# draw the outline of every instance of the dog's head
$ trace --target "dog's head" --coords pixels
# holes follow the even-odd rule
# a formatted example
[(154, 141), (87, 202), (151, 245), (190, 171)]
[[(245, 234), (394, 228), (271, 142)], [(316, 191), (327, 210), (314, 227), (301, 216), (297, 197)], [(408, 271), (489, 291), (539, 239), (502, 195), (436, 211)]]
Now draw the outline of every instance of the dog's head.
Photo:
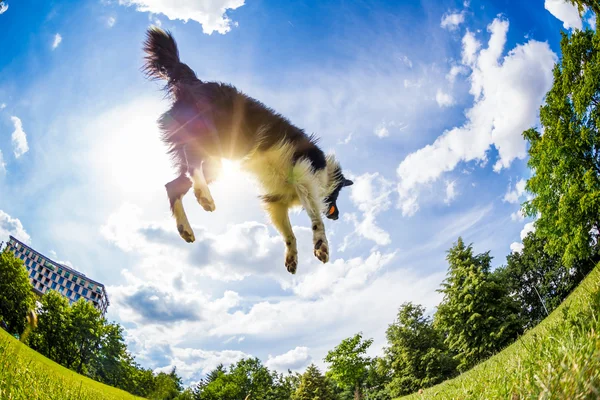
[(343, 187), (349, 186), (353, 184), (351, 180), (344, 178), (341, 167), (333, 155), (327, 156), (328, 187), (327, 195), (324, 201), (326, 208), (325, 214), (327, 218), (334, 220), (339, 219), (339, 210), (337, 205), (337, 201), (339, 194)]

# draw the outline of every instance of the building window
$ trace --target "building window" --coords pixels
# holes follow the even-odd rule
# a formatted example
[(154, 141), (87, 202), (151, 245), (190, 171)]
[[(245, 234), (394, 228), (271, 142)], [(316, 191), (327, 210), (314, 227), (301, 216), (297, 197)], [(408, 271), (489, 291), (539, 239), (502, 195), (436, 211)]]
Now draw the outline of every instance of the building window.
[(74, 286), (74, 290), (77, 294), (79, 292), (80, 288), (80, 286), (76, 284)]
[(49, 276), (49, 271), (48, 270), (44, 270), (43, 275), (47, 277)]
[(75, 300), (79, 300), (81, 296), (79, 295), (81, 294), (76, 293), (75, 298)]
[(69, 288), (71, 288), (72, 284), (70, 281), (66, 283), (66, 287)]
[(31, 265), (32, 269), (38, 268), (37, 267), (37, 266), (36, 262), (34, 262), (32, 261)]
[(77, 280), (77, 276), (73, 275), (71, 280), (74, 282), (78, 281)]
[(56, 273), (52, 273), (52, 277), (51, 278), (52, 280), (56, 280), (57, 274)]
[(68, 290), (67, 293), (67, 297), (71, 297), (72, 293), (72, 290)]
[(60, 277), (58, 281), (59, 284), (63, 284), (64, 280), (64, 277)]
[(26, 260), (25, 261), (25, 265), (28, 266), (29, 266), (31, 261), (32, 260), (28, 259)]
[(84, 288), (82, 291), (82, 295), (85, 296), (87, 296), (88, 292), (88, 291), (89, 290)]
[(67, 271), (66, 271), (64, 276), (67, 278), (71, 277), (70, 276), (70, 273)]
[(89, 289), (93, 290), (94, 288), (94, 284), (90, 282), (88, 286)]
[(58, 270), (58, 274), (61, 275), (63, 271), (60, 267)]
[(53, 282), (51, 286), (52, 289), (56, 289), (57, 283), (55, 282)]

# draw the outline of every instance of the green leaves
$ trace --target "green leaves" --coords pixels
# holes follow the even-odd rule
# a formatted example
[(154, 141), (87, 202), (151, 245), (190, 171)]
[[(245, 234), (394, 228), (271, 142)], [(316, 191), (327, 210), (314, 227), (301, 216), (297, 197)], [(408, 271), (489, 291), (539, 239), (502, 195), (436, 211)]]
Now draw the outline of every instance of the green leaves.
[(9, 251), (0, 252), (0, 314), (1, 318), (7, 325), (9, 333), (19, 335), (24, 331), (26, 314), (34, 306), (35, 296), (33, 292), (27, 275), (27, 271), (21, 260), (17, 258)]
[(425, 310), (422, 306), (408, 302), (401, 305), (396, 321), (388, 327), (386, 333), (388, 345), (385, 349), (385, 360), (391, 371), (391, 381), (387, 386), (387, 390), (392, 397), (404, 395), (414, 392), (422, 388), (428, 387), (447, 379), (455, 374), (456, 364), (443, 339), (441, 333), (434, 328), (431, 318), (424, 316)]
[[(537, 234), (546, 240), (545, 249), (550, 254), (560, 256), (567, 267), (574, 265), (577, 261), (587, 259), (592, 255), (600, 237), (600, 109), (600, 33), (589, 30), (575, 31), (570, 37), (562, 32), (561, 49), (564, 58), (554, 68), (554, 83), (546, 98), (546, 103), (539, 109), (543, 135), (531, 128), (523, 134), (530, 145), (528, 163), (534, 175), (527, 181), (526, 189), (535, 196), (523, 205), (526, 216), (538, 217), (536, 222)], [(593, 3), (597, 11), (599, 6), (595, 2), (575, 1), (580, 5)]]
[(507, 288), (490, 273), (491, 259), (489, 252), (473, 255), (471, 244), (467, 247), (460, 237), (457, 243), (448, 252), (447, 259), (449, 263), (448, 274), (439, 291), (445, 295), (435, 315), (434, 325), (445, 338), (444, 342), (455, 355), (454, 359), (458, 362), (458, 371), (465, 371), (480, 361), (488, 357), (514, 340), (521, 329), (522, 324), (519, 318), (519, 304), (509, 296)]
[(362, 340), (362, 333), (358, 333), (352, 337), (345, 339), (333, 350), (329, 351), (323, 361), (332, 364), (327, 375), (342, 388), (349, 389), (355, 388), (359, 393), (361, 384), (367, 376), (367, 369), (371, 362), (370, 358), (365, 355), (367, 350), (373, 342), (373, 339)]
[(297, 389), (292, 396), (292, 400), (334, 400), (335, 398), (328, 385), (326, 379), (315, 365), (311, 364), (306, 370), (305, 372), (301, 377), (299, 385)]

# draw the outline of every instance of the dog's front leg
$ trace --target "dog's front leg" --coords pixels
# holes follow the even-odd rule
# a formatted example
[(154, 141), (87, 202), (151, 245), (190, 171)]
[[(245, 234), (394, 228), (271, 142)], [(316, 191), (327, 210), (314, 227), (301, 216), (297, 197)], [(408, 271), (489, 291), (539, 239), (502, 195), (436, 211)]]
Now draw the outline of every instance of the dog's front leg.
[(314, 254), (317, 259), (324, 263), (327, 263), (329, 259), (329, 252), (328, 243), (325, 232), (324, 223), (321, 216), (321, 211), (320, 202), (316, 194), (316, 190), (309, 184), (301, 184), (296, 185), (296, 191), (300, 199), (300, 201), (307, 213), (311, 221), (313, 236)]
[(295, 274), (298, 262), (298, 256), (296, 240), (289, 218), (288, 209), (288, 205), (281, 202), (266, 202), (265, 207), (271, 219), (273, 224), (282, 236), (286, 244), (285, 261), (285, 265), (288, 272)]

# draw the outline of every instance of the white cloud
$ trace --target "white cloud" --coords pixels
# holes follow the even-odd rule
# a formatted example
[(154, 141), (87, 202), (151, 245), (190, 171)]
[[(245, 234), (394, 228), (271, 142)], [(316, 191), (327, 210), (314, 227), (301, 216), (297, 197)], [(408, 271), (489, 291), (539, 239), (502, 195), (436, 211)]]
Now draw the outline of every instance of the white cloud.
[(390, 197), (394, 185), (389, 181), (382, 177), (377, 173), (366, 173), (357, 177), (353, 177), (354, 184), (350, 187), (351, 191), (350, 198), (353, 203), (362, 213), (362, 221), (359, 221), (357, 217), (353, 214), (347, 214), (346, 218), (354, 224), (355, 230), (346, 237), (340, 249), (343, 251), (351, 242), (354, 237), (357, 236), (370, 240), (381, 246), (387, 245), (391, 243), (390, 235), (376, 224), (376, 216), (389, 208), (391, 204)]
[(281, 372), (286, 372), (288, 369), (293, 371), (302, 369), (308, 365), (311, 360), (309, 353), (309, 349), (306, 347), (297, 347), (281, 355), (273, 356), (269, 355), (265, 365), (269, 368)]
[(162, 26), (162, 22), (155, 14), (151, 13), (149, 13), (148, 16), (149, 21), (156, 26), (160, 27)]
[(522, 230), (521, 229), (520, 236), (521, 240), (525, 239), (525, 238), (529, 233), (534, 232), (535, 232), (535, 227), (534, 222), (530, 222), (526, 224), (525, 225)]
[(455, 81), (457, 76), (461, 74), (465, 74), (469, 72), (468, 68), (462, 65), (456, 65), (452, 66), (449, 72), (446, 76), (446, 78), (451, 85), (453, 85)]
[(201, 24), (205, 34), (211, 34), (214, 32), (224, 34), (230, 31), (232, 25), (237, 26), (237, 23), (232, 21), (227, 15), (227, 10), (234, 10), (244, 5), (244, 0), (221, 0), (205, 1), (185, 0), (174, 2), (167, 0), (119, 0), (120, 4), (128, 6), (134, 5), (138, 11), (159, 14), (163, 14), (171, 20), (181, 20), (185, 22), (189, 20), (193, 20)]
[(0, 173), (6, 173), (6, 162), (5, 164), (4, 159), (2, 151), (0, 149)]
[(374, 133), (377, 137), (382, 138), (389, 136), (389, 131), (386, 125), (385, 124), (381, 124), (377, 126), (374, 132)]
[(438, 89), (436, 95), (436, 101), (440, 107), (448, 107), (454, 105), (455, 103), (454, 99), (451, 94), (446, 93), (444, 92), (440, 89)]
[(536, 123), (539, 106), (552, 83), (552, 70), (557, 58), (546, 43), (531, 40), (522, 45), (518, 45), (501, 59), (508, 29), (508, 21), (496, 19), (487, 27), (491, 34), (487, 48), (478, 52), (479, 44), (469, 31), (463, 40), (463, 61), (472, 67), (470, 92), (475, 100), (473, 107), (466, 111), (467, 120), (464, 125), (447, 130), (432, 143), (408, 155), (400, 164), (397, 171), (400, 181), (398, 187), (400, 198), (399, 206), (404, 216), (410, 216), (418, 210), (419, 186), (435, 181), (445, 172), (451, 171), (461, 162), (475, 161), (485, 164), (488, 150), (492, 144), (498, 151), (499, 157), (493, 168), (497, 172), (509, 166), (514, 159), (523, 159), (526, 154), (525, 142), (522, 137), (522, 132)]
[(462, 40), (462, 64), (473, 67), (477, 60), (477, 53), (481, 47), (481, 43), (475, 37), (474, 33), (467, 31), (465, 35)]
[(446, 182), (446, 183), (446, 192), (445, 196), (444, 203), (449, 204), (455, 199), (458, 194), (456, 190), (456, 181)]
[(111, 16), (107, 19), (106, 23), (109, 28), (111, 28), (115, 25), (116, 21), (116, 18), (112, 16)]
[(339, 144), (349, 144), (352, 139), (353, 133), (354, 132), (350, 132), (343, 140), (339, 140), (338, 143)]
[(535, 227), (534, 222), (529, 222), (524, 226), (520, 233), (520, 236), (521, 242), (513, 242), (510, 246), (511, 251), (514, 252), (520, 252), (523, 250), (524, 246), (522, 242), (527, 236), (530, 232), (535, 232)]
[(375, 135), (380, 138), (388, 137), (390, 133), (389, 128), (398, 128), (396, 129), (399, 133), (403, 131), (409, 126), (403, 123), (399, 123), (395, 121), (388, 121), (390, 122), (384, 120), (379, 123), (375, 129), (374, 132)]
[(401, 57), (402, 62), (407, 66), (410, 68), (414, 67), (413, 66), (412, 60), (409, 57), (405, 55)]
[(573, 28), (581, 30), (582, 28), (582, 21), (576, 6), (569, 3), (565, 0), (545, 0), (544, 6), (546, 10), (547, 10), (558, 19), (562, 21), (565, 29), (573, 29)]
[(58, 33), (56, 33), (52, 44), (52, 48), (53, 50), (57, 48), (60, 44), (62, 41), (62, 36)]
[(7, 2), (1, 1), (0, 4), (0, 15), (4, 13), (8, 10), (9, 6)]
[(522, 210), (520, 209), (511, 214), (511, 220), (520, 222), (524, 220), (525, 218), (525, 216)]
[(452, 31), (456, 30), (460, 24), (464, 23), (464, 13), (462, 12), (460, 13), (451, 13), (445, 14), (442, 18), (440, 26), (445, 29)]
[[(207, 374), (221, 364), (226, 368), (231, 365), (244, 358), (252, 358), (251, 354), (236, 350), (211, 351), (197, 348), (191, 348), (169, 347), (165, 343), (165, 347), (170, 350), (167, 356), (169, 360), (168, 364), (154, 370), (154, 372), (169, 372), (175, 365), (177, 368), (177, 373), (186, 380), (200, 381), (201, 377)], [(144, 349), (146, 353), (153, 350), (152, 346)]]
[(23, 129), (22, 122), (19, 118), (15, 116), (11, 116), (12, 121), (15, 129), (12, 134), (12, 139), (13, 151), (16, 158), (18, 158), (29, 151), (29, 148), (26, 134)]
[(1, 103), (0, 106), (0, 110), (6, 108), (6, 104), (5, 103)]
[(591, 28), (592, 27), (594, 29), (596, 28), (597, 16), (594, 14), (592, 14), (587, 21)]
[(515, 185), (514, 189), (511, 189), (510, 183), (508, 189), (508, 190), (503, 199), (503, 201), (508, 203), (515, 204), (519, 203), (519, 199), (522, 197), (525, 192), (526, 184), (526, 179), (520, 179)]
[(2, 210), (0, 210), (0, 241), (7, 241), (10, 234), (21, 241), (29, 244), (31, 241), (29, 234), (25, 230), (21, 222), (18, 218), (13, 218), (8, 214)]
[(523, 250), (524, 246), (521, 242), (513, 242), (512, 244), (511, 242), (510, 248), (511, 252), (516, 252), (520, 253)]

